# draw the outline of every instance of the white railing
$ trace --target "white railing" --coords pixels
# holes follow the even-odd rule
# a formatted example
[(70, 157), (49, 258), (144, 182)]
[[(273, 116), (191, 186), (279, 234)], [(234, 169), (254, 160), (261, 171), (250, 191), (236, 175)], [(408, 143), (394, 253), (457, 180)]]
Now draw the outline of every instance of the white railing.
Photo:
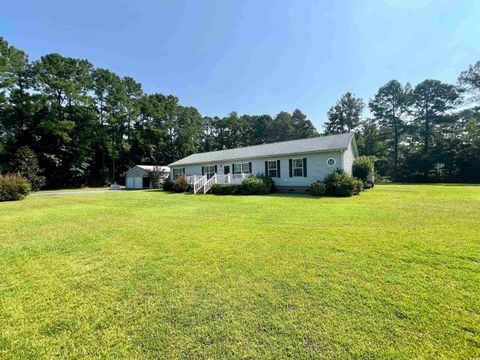
[(241, 184), (244, 179), (250, 176), (250, 174), (242, 173), (238, 174), (225, 174), (217, 175), (218, 177), (218, 183), (225, 184)]
[(188, 184), (192, 185), (203, 176), (199, 175), (193, 175), (191, 176), (186, 176), (186, 177)]
[(206, 175), (197, 175), (187, 176), (187, 182), (191, 185), (193, 185), (193, 191), (196, 195), (203, 187), (203, 194), (207, 193), (215, 183), (226, 184), (242, 184), (243, 180), (252, 175), (245, 173), (241, 173), (239, 174), (215, 174), (208, 180)]
[(201, 177), (198, 180), (193, 183), (193, 191), (195, 195), (205, 184), (207, 180), (207, 178), (205, 175)]
[(203, 188), (203, 192), (204, 194), (208, 192), (211, 188), (213, 185), (213, 184), (217, 183), (217, 174), (214, 174), (211, 178), (207, 180)]

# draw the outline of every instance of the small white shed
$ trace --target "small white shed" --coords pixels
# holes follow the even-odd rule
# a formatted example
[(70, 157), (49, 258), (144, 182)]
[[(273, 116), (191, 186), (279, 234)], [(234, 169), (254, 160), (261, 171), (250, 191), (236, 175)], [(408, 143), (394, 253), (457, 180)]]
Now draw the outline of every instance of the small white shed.
[(127, 189), (143, 189), (152, 187), (150, 181), (149, 172), (155, 169), (159, 170), (163, 172), (163, 178), (167, 178), (170, 173), (170, 168), (165, 166), (151, 165), (137, 165), (130, 169), (126, 173), (126, 180), (125, 184)]

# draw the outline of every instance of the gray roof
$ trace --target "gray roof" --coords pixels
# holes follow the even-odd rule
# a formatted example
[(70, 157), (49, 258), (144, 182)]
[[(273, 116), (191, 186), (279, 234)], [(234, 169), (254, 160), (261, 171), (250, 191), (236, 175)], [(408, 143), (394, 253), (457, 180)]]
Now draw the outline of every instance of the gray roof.
[(127, 174), (136, 168), (140, 168), (144, 170), (150, 170), (157, 169), (161, 171), (168, 172), (170, 172), (170, 168), (166, 166), (154, 165), (135, 165), (135, 166), (128, 170), (126, 173)]
[[(251, 146), (232, 149), (200, 153), (193, 154), (172, 163), (168, 166), (178, 166), (235, 160), (269, 157), (273, 156), (295, 154), (330, 151), (335, 150), (346, 150), (354, 137), (354, 133), (345, 133), (343, 134), (333, 135), (281, 142)], [(356, 152), (356, 146), (354, 140), (354, 151)]]

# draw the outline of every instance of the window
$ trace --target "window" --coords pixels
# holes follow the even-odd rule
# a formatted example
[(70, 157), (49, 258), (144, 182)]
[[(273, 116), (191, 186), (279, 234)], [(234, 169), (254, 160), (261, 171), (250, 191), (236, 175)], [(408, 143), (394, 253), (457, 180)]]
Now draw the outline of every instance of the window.
[(174, 180), (180, 176), (184, 175), (185, 173), (185, 168), (174, 168), (173, 171), (173, 180)]
[(293, 177), (303, 177), (304, 168), (303, 167), (303, 159), (293, 159), (292, 162)]
[(250, 163), (246, 162), (244, 163), (235, 163), (234, 166), (234, 173), (237, 174), (246, 173), (250, 173), (249, 164)]
[(267, 176), (270, 177), (278, 177), (277, 161), (275, 160), (271, 161), (267, 161), (267, 172), (268, 170)]
[(209, 179), (215, 175), (215, 165), (206, 165), (208, 166), (203, 166), (203, 174), (207, 176), (208, 180)]
[(335, 159), (331, 158), (330, 157), (327, 161), (327, 165), (332, 166), (334, 166), (336, 162)]

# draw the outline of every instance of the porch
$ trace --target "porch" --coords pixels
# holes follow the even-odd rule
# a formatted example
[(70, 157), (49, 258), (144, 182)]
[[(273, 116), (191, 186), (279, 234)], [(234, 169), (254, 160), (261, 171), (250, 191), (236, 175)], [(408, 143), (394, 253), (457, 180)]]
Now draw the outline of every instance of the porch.
[(198, 175), (186, 176), (187, 182), (192, 186), (194, 194), (203, 193), (207, 193), (211, 188), (215, 184), (234, 184), (238, 185), (242, 183), (245, 178), (246, 178), (252, 175), (248, 173), (228, 174), (219, 174), (215, 173), (209, 177), (206, 175)]

